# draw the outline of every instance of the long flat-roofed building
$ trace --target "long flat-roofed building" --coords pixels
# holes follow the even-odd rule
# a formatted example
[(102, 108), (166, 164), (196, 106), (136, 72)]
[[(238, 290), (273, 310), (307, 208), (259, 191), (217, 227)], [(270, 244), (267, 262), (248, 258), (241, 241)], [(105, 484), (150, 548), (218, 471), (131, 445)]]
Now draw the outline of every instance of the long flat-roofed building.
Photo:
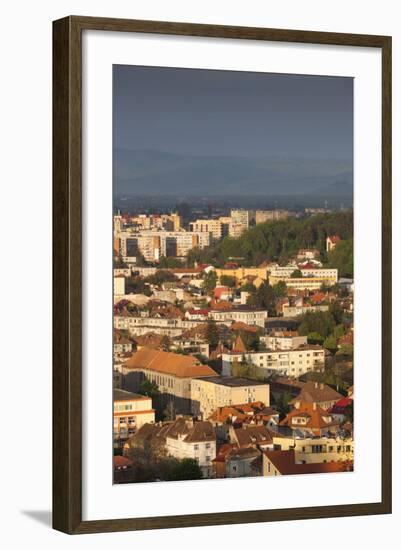
[(300, 345), (297, 349), (275, 350), (269, 350), (257, 352), (251, 352), (241, 353), (234, 351), (227, 352), (222, 354), (222, 371), (223, 375), (231, 375), (231, 365), (244, 359), (248, 362), (254, 365), (267, 375), (275, 374), (293, 377), (297, 377), (309, 372), (316, 370), (323, 370), (325, 363), (325, 353), (323, 347), (316, 345)]
[(234, 322), (242, 322), (251, 325), (256, 325), (261, 327), (265, 327), (265, 322), (268, 317), (268, 313), (266, 309), (255, 308), (250, 306), (238, 306), (230, 309), (212, 309), (209, 313), (209, 317), (217, 322), (219, 322), (230, 325)]
[(267, 407), (270, 404), (269, 385), (263, 382), (243, 378), (228, 376), (226, 377), (215, 376), (195, 378), (191, 381), (191, 413), (206, 419), (219, 407), (227, 406), (239, 403), (251, 403), (257, 401), (264, 403)]

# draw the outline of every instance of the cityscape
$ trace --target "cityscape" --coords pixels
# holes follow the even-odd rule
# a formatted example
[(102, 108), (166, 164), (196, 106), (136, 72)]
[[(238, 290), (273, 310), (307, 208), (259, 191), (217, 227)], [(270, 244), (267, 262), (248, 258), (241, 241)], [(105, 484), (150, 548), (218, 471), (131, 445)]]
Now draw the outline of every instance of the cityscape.
[[(353, 471), (354, 440), (353, 419), (354, 389), (353, 371), (354, 309), (352, 151), (352, 126), (346, 106), (353, 102), (351, 79), (314, 77), (292, 80), (290, 75), (245, 75), (231, 96), (226, 71), (198, 71), (120, 66), (114, 73), (113, 283), (113, 483), (135, 483), (304, 474), (347, 473)], [(316, 114), (305, 118), (310, 137), (299, 160), (284, 139), (281, 151), (269, 149), (273, 156), (255, 155), (255, 144), (229, 137), (222, 145), (206, 143), (199, 137), (188, 139), (190, 128), (201, 126), (213, 100), (214, 117), (206, 125), (211, 136), (230, 123), (221, 113), (231, 101), (230, 110), (248, 104), (249, 117), (259, 99), (255, 95), (255, 81), (274, 99), (284, 96), (292, 104), (296, 91), (305, 100), (296, 108)], [(330, 116), (334, 137), (316, 154), (321, 128), (318, 106), (326, 114), (327, 106), (320, 98), (322, 85), (332, 90)], [(153, 134), (162, 135), (173, 111), (175, 132), (163, 153)], [(184, 116), (186, 94), (195, 94), (202, 83), (202, 95), (191, 117)], [(153, 98), (155, 81), (165, 84), (159, 105)], [(294, 116), (292, 135), (304, 132), (302, 117)], [(146, 112), (146, 90), (152, 90), (152, 111)], [(255, 133), (264, 132), (264, 119), (254, 121)], [(144, 129), (141, 117), (146, 115), (152, 130)], [(239, 162), (237, 148), (242, 146), (244, 153)], [(328, 160), (328, 149), (334, 149), (333, 158)]]

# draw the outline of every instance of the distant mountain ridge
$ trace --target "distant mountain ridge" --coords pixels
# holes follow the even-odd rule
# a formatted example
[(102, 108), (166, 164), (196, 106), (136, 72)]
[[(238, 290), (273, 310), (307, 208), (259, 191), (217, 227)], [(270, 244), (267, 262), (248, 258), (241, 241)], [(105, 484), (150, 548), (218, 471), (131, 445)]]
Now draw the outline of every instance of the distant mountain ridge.
[(115, 149), (113, 162), (114, 172), (114, 194), (119, 196), (149, 194), (205, 196), (219, 194), (250, 195), (293, 195), (312, 194), (353, 197), (353, 181), (352, 164), (351, 160), (286, 158), (274, 156), (259, 157), (179, 155), (155, 150), (139, 150)]

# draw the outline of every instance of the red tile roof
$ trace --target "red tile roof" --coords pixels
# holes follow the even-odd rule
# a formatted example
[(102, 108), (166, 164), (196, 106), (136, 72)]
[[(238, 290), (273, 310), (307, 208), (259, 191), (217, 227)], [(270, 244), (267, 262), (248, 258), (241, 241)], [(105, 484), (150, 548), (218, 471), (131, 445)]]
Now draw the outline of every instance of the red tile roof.
[(117, 469), (130, 467), (133, 465), (133, 461), (129, 459), (126, 457), (117, 455), (113, 457), (113, 465), (114, 469)]
[(353, 464), (351, 461), (319, 463), (301, 464), (295, 464), (295, 454), (294, 450), (288, 450), (286, 451), (265, 451), (264, 453), (280, 474), (285, 475), (303, 474), (322, 473), (353, 471)]

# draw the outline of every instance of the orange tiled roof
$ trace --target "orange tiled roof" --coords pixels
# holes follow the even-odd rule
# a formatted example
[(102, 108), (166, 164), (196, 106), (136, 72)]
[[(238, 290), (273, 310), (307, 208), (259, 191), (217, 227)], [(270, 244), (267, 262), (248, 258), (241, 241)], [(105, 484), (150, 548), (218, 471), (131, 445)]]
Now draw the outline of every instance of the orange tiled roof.
[[(287, 416), (280, 422), (280, 426), (288, 426), (294, 429), (301, 429), (305, 428), (313, 430), (318, 430), (339, 425), (339, 422), (334, 419), (329, 413), (320, 407), (310, 403), (301, 402), (300, 407), (289, 412)], [(301, 424), (293, 422), (293, 418), (305, 417), (306, 421), (305, 424)], [(331, 420), (325, 420), (325, 418), (331, 418)]]
[(182, 378), (210, 376), (216, 376), (217, 374), (214, 370), (207, 366), (200, 363), (195, 357), (156, 350), (145, 347), (134, 353), (129, 360), (124, 363), (124, 367), (128, 369), (143, 369), (155, 371), (161, 373), (173, 375)]
[(258, 327), (251, 325), (248, 324), (241, 321), (236, 321), (238, 322), (233, 322), (230, 327), (230, 330), (235, 331), (242, 331), (246, 332), (257, 333), (258, 331)]
[(232, 351), (236, 353), (246, 353), (246, 348), (240, 335), (241, 334), (238, 334), (235, 341)]

